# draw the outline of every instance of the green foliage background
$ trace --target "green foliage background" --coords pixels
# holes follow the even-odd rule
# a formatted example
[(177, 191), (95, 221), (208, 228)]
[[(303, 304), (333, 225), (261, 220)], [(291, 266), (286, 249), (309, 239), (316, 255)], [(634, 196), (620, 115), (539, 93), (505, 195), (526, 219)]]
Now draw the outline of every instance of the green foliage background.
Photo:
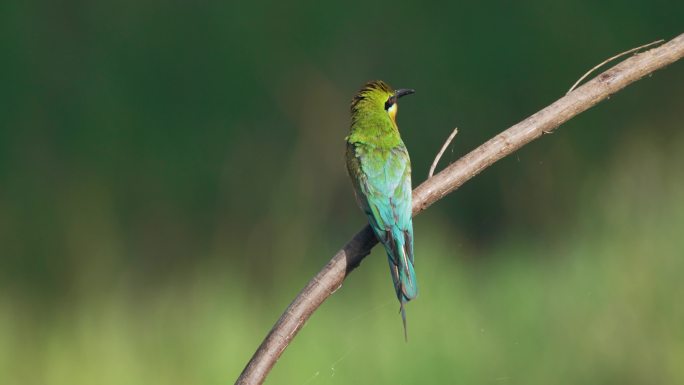
[[(375, 2), (121, 2), (1, 2), (0, 13), (0, 384), (225, 384), (233, 381), (279, 314), (304, 284), (365, 221), (354, 202), (343, 164), (343, 139), (347, 132), (349, 98), (367, 80), (381, 78), (396, 87), (415, 87), (417, 95), (402, 100), (399, 124), (412, 156), (415, 185), (424, 179), (434, 155), (455, 125), (461, 130), (442, 162), (452, 161), (485, 140), (562, 96), (580, 75), (605, 58), (638, 45), (684, 32), (684, 3), (676, 1)], [(315, 314), (277, 364), (267, 384), (453, 384), (631, 384), (684, 382), (684, 308), (681, 304), (684, 264), (684, 64), (678, 63), (634, 85), (487, 170), (416, 219), (416, 260), (422, 295), (408, 306), (409, 342), (405, 344), (383, 252), (375, 250), (337, 293)]]

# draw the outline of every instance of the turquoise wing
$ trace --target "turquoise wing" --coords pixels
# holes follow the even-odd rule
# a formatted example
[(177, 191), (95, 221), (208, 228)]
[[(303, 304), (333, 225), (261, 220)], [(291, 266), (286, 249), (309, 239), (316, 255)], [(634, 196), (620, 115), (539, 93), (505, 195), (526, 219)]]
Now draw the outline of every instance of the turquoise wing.
[(356, 191), (358, 203), (367, 215), (371, 226), (376, 235), (387, 251), (389, 264), (396, 294), (402, 304), (418, 296), (414, 267), (412, 212), (412, 193), (410, 159), (404, 144), (388, 150), (357, 143), (352, 145), (354, 153), (353, 159), (348, 159), (348, 163)]

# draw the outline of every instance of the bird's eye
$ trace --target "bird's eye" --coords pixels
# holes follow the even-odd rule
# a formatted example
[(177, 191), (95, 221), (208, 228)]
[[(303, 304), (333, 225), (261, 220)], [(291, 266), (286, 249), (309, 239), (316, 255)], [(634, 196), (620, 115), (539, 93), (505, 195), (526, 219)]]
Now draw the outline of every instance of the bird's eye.
[(385, 110), (389, 110), (396, 102), (396, 98), (393, 94), (393, 96), (389, 97), (384, 106)]

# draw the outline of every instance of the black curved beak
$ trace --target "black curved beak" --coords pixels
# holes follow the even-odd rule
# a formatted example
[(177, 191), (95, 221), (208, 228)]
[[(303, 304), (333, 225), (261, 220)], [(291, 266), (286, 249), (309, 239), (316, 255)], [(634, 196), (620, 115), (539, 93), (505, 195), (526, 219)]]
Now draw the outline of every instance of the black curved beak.
[(415, 93), (415, 90), (411, 89), (400, 89), (395, 91), (395, 96), (397, 99), (403, 96)]

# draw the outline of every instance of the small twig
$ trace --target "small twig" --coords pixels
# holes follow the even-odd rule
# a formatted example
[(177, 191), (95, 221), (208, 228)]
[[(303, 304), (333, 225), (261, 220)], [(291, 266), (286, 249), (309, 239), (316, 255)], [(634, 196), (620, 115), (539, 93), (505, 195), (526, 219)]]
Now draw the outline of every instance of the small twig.
[(573, 84), (571, 88), (566, 92), (566, 95), (573, 91), (579, 84), (583, 80), (592, 73), (592, 72), (606, 64), (618, 58), (628, 54), (650, 46), (661, 43), (665, 41), (664, 39), (661, 39), (635, 48), (634, 48), (611, 57), (605, 60), (599, 64), (595, 66), (587, 72)]
[(432, 177), (439, 161), (443, 155), (446, 149), (454, 138), (458, 132), (458, 128), (456, 127), (449, 136), (434, 160), (429, 170), (428, 177), (428, 179)]

